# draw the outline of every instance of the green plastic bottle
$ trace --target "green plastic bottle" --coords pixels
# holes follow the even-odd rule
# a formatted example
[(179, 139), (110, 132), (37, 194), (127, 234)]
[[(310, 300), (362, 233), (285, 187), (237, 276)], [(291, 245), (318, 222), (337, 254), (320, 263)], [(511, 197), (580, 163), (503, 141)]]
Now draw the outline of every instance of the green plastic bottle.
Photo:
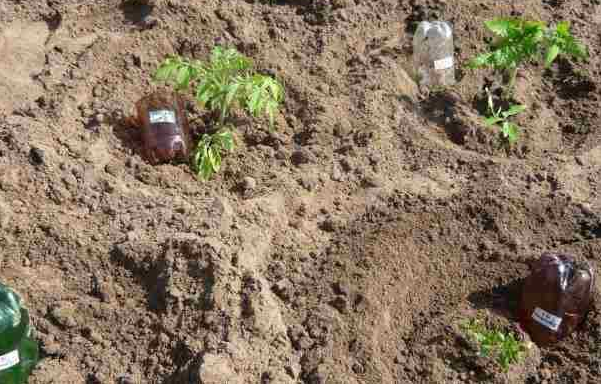
[(0, 384), (25, 384), (31, 372), (38, 361), (39, 355), (38, 346), (35, 340), (31, 339), (31, 329), (29, 321), (29, 314), (26, 308), (22, 307), (20, 297), (8, 287), (0, 283)]

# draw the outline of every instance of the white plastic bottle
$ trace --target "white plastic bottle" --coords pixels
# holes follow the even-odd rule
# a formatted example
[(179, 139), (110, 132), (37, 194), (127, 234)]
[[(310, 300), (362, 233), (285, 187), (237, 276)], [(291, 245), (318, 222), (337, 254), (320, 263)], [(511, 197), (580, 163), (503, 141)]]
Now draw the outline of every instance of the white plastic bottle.
[(449, 24), (443, 21), (433, 21), (435, 22), (422, 21), (418, 26), (413, 39), (413, 62), (419, 84), (427, 87), (434, 86), (452, 86), (455, 82), (453, 32)]

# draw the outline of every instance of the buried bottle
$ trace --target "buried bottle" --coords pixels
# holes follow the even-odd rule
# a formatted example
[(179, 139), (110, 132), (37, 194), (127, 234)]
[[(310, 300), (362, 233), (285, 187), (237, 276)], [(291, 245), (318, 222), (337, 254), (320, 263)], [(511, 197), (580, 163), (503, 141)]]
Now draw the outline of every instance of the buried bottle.
[(187, 161), (190, 150), (190, 138), (188, 122), (185, 114), (182, 98), (175, 92), (156, 92), (144, 97), (136, 103), (138, 118), (142, 131), (142, 137), (144, 148), (144, 156), (148, 162), (155, 164), (173, 161)]
[(24, 384), (38, 360), (38, 346), (31, 336), (32, 328), (30, 327), (29, 314), (26, 308), (22, 307), (20, 297), (12, 290), (6, 286), (0, 283), (0, 383), (5, 384)]
[(584, 319), (591, 303), (594, 280), (593, 271), (587, 263), (577, 263), (570, 255), (551, 253), (545, 253), (533, 264), (531, 273), (524, 282), (519, 309), (520, 324), (530, 335), (533, 341), (542, 346), (554, 343), (569, 335)]
[(455, 84), (454, 54), (453, 33), (450, 25), (443, 21), (422, 21), (418, 26), (414, 35), (413, 42), (413, 61), (414, 69), (419, 85), (431, 87), (432, 86), (450, 86)]

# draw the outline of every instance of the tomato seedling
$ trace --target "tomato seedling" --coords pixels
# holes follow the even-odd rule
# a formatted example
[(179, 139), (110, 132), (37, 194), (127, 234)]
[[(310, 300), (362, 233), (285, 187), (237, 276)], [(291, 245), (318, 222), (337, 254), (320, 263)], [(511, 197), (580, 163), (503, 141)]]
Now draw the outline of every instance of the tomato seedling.
[(159, 66), (154, 75), (154, 79), (172, 84), (177, 91), (184, 91), (194, 87), (196, 101), (202, 106), (219, 114), (216, 133), (203, 135), (196, 148), (192, 157), (193, 166), (201, 179), (206, 180), (221, 168), (221, 153), (234, 150), (235, 144), (232, 131), (227, 121), (233, 109), (239, 107), (246, 109), (254, 118), (265, 114), (269, 120), (270, 127), (274, 126), (275, 117), (284, 96), (283, 86), (274, 78), (252, 72), (253, 62), (233, 48), (225, 48), (218, 46), (213, 48), (210, 59), (207, 63), (196, 60), (191, 60), (177, 56), (170, 56)]
[(475, 57), (468, 63), (468, 67), (472, 69), (486, 67), (490, 67), (497, 71), (504, 72), (508, 78), (506, 90), (509, 94), (513, 91), (517, 70), (525, 61), (544, 59), (545, 66), (549, 67), (559, 55), (563, 55), (583, 59), (588, 57), (588, 49), (571, 34), (569, 22), (565, 21), (558, 23), (554, 29), (550, 28), (542, 21), (530, 21), (514, 18), (498, 18), (485, 22), (486, 28), (494, 34), (496, 39), (491, 45), (489, 52), (483, 53)]
[(495, 109), (492, 95), (487, 88), (486, 90), (488, 95), (488, 106), (491, 116), (485, 118), (485, 122), (486, 126), (494, 126), (499, 127), (502, 138), (511, 144), (518, 140), (519, 132), (519, 128), (515, 123), (508, 121), (508, 118), (522, 112), (527, 108), (523, 105), (511, 105), (507, 110), (503, 111), (501, 107)]
[(491, 330), (484, 326), (480, 320), (472, 319), (463, 323), (461, 327), (468, 337), (474, 341), (479, 347), (478, 355), (495, 359), (503, 369), (504, 371), (508, 370), (510, 365), (521, 361), (528, 349), (528, 345), (515, 337), (513, 333), (508, 333), (498, 330)]

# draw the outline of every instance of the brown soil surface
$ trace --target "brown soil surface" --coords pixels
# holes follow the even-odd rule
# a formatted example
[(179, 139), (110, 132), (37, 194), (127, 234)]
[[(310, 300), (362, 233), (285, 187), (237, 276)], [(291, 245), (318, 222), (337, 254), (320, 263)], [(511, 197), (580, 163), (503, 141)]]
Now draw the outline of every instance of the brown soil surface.
[[(579, 330), (556, 346), (530, 349), (529, 357), (504, 374), (494, 361), (478, 357), (461, 335), (460, 322), (477, 315), (512, 330), (521, 279), (528, 274), (528, 262), (547, 250), (566, 251), (591, 262), (601, 273), (601, 111), (601, 6), (598, 1), (334, 0), (247, 1), (239, 0), (158, 0), (154, 1), (0, 0), (0, 279), (21, 292), (30, 309), (44, 358), (29, 383), (241, 383), (372, 383), (601, 383), (601, 307), (594, 307)], [(209, 183), (200, 183), (185, 164), (150, 166), (141, 159), (137, 132), (119, 121), (133, 111), (134, 102), (153, 87), (148, 79), (161, 59), (171, 52), (205, 59), (215, 43), (231, 44), (254, 59), (259, 70), (274, 74), (286, 84), (286, 101), (272, 133), (263, 121), (241, 120), (237, 127), (239, 148), (226, 158), (223, 171)], [(478, 99), (493, 73), (460, 69), (468, 58), (485, 47), (483, 21), (499, 15), (517, 15), (549, 21), (571, 20), (574, 33), (590, 47), (592, 58), (583, 64), (560, 59), (550, 70), (528, 64), (518, 77), (516, 98), (529, 107), (518, 121), (523, 128), (519, 144), (507, 152), (480, 122)], [(424, 96), (407, 74), (414, 23), (425, 18), (441, 18), (454, 23), (459, 84), (452, 91)], [(201, 133), (210, 116), (191, 102), (188, 109), (192, 129)]]

